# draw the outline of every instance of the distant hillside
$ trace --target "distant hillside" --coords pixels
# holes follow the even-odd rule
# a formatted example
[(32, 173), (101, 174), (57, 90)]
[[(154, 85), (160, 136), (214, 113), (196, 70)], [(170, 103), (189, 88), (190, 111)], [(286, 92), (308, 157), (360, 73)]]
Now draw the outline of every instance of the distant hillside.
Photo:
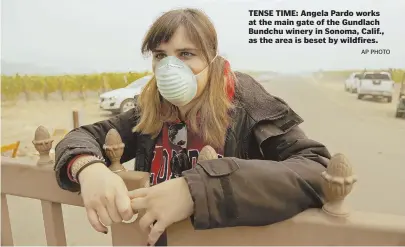
[(53, 75), (58, 73), (57, 69), (46, 67), (38, 66), (33, 64), (23, 63), (14, 63), (1, 60), (1, 74), (3, 75), (7, 75), (24, 74), (33, 75), (37, 74), (42, 75)]
[(18, 63), (1, 60), (1, 75), (13, 75), (17, 74), (24, 75), (53, 75), (76, 74), (83, 74), (92, 73), (95, 72), (87, 69), (77, 68), (63, 69), (55, 67), (49, 66), (45, 66), (27, 63)]

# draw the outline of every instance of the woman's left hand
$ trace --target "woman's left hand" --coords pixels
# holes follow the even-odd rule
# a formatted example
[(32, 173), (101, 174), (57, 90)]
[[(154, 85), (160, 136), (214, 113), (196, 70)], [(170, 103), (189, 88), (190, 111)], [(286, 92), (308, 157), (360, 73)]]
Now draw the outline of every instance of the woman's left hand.
[(154, 245), (166, 228), (172, 224), (190, 217), (193, 213), (194, 205), (186, 180), (183, 178), (175, 178), (151, 187), (134, 190), (129, 192), (129, 196), (131, 199), (131, 205), (134, 211), (145, 209), (145, 213), (139, 221), (140, 228), (146, 232), (150, 229), (148, 240), (148, 245)]

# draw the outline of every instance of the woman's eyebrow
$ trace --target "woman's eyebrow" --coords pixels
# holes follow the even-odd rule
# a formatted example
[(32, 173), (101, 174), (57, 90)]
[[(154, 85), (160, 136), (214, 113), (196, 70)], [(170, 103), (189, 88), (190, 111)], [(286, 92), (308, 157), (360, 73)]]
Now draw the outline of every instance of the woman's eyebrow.
[(180, 49), (176, 49), (177, 52), (187, 52), (194, 51), (195, 52), (199, 50), (196, 48), (182, 48)]
[(165, 50), (159, 49), (153, 49), (152, 52), (156, 53), (161, 52), (165, 52)]
[[(188, 52), (193, 51), (195, 52), (199, 50), (200, 49), (194, 48), (179, 48), (181, 49), (176, 49), (176, 52)], [(157, 53), (162, 53), (166, 52), (165, 50), (161, 49), (153, 49), (152, 52)]]
[[(176, 49), (176, 52), (193, 52), (195, 53), (199, 51), (199, 49), (195, 48), (183, 48), (179, 49)], [(162, 49), (154, 49), (153, 48), (152, 53), (166, 53), (166, 51)]]

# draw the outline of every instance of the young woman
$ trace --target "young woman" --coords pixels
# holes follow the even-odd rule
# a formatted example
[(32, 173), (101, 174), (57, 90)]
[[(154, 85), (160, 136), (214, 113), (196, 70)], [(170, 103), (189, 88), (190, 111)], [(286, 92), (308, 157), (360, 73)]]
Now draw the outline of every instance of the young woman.
[[(311, 207), (322, 207), (323, 197), (320, 186), (320, 176), (331, 156), (323, 144), (307, 138), (298, 125), (304, 121), (282, 100), (271, 95), (249, 75), (231, 70), (229, 62), (218, 54), (218, 42), (215, 28), (206, 15), (196, 9), (177, 9), (165, 13), (155, 21), (146, 35), (142, 47), (142, 53), (153, 53), (152, 65), (154, 76), (144, 89), (138, 100), (137, 108), (107, 120), (81, 127), (70, 132), (56, 147), (56, 178), (61, 188), (74, 192), (81, 191), (89, 221), (95, 230), (106, 233), (108, 225), (130, 219), (137, 210), (146, 209), (140, 221), (141, 228), (150, 231), (149, 244), (165, 245), (164, 230), (172, 223), (191, 217), (195, 229), (203, 229), (236, 226), (261, 226), (285, 220)], [(128, 192), (121, 178), (107, 168), (110, 163), (102, 148), (107, 132), (114, 127), (121, 136), (125, 145), (122, 163), (135, 158), (135, 170), (150, 172), (151, 187)], [(196, 162), (203, 146), (211, 146), (220, 158)]]

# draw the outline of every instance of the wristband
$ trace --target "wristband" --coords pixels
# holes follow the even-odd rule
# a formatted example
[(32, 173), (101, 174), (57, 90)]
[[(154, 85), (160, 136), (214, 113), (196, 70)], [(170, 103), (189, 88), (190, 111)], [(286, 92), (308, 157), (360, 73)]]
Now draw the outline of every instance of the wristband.
[(101, 160), (94, 156), (85, 156), (78, 158), (72, 165), (71, 170), (72, 180), (77, 183), (79, 183), (78, 179), (78, 174), (86, 167), (92, 164), (97, 163), (101, 163), (105, 164), (105, 162)]
[(77, 170), (75, 179), (78, 184), (79, 182), (79, 180), (78, 179), (80, 174), (84, 169), (85, 168), (93, 164), (98, 163), (103, 163), (99, 161), (101, 160), (93, 160), (80, 167), (78, 171)]

